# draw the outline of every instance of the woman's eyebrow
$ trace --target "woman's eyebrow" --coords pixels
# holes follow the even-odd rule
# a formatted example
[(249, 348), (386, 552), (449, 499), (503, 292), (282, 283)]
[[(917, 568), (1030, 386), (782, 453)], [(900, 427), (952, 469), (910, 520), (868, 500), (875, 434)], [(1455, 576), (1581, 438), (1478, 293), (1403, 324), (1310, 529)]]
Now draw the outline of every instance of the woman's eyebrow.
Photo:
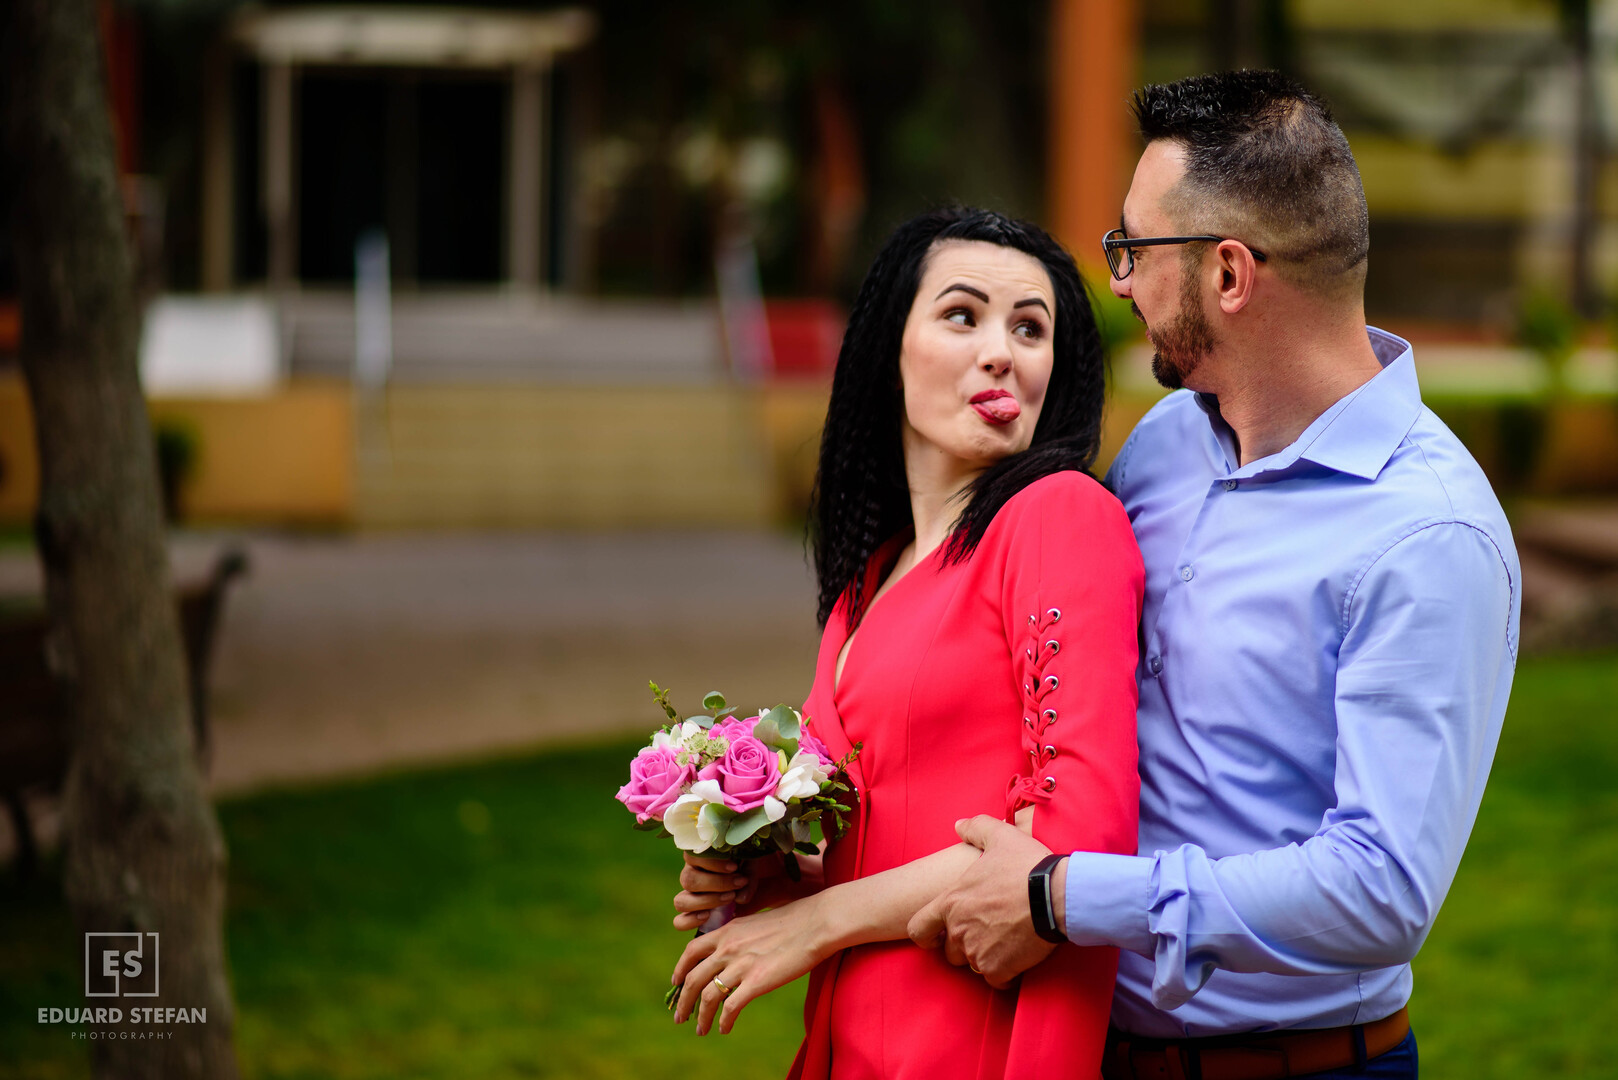
[(1051, 314), (1049, 307), (1043, 299), (1035, 297), (1019, 301), (1013, 305), (1014, 309), (1037, 305), (1045, 310), (1048, 316)]
[(936, 300), (953, 291), (963, 291), (985, 303), (989, 303), (989, 295), (973, 287), (960, 283), (956, 283), (948, 286), (937, 295)]

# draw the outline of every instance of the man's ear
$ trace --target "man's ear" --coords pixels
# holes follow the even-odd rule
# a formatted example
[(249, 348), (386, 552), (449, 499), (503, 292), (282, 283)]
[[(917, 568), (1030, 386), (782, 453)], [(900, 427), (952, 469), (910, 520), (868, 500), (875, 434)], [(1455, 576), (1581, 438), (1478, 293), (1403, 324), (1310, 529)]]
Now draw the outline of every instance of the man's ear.
[(1251, 252), (1244, 244), (1233, 240), (1224, 240), (1216, 247), (1216, 256), (1219, 273), (1218, 294), (1221, 310), (1226, 314), (1234, 314), (1242, 310), (1252, 298), (1256, 289), (1258, 265)]

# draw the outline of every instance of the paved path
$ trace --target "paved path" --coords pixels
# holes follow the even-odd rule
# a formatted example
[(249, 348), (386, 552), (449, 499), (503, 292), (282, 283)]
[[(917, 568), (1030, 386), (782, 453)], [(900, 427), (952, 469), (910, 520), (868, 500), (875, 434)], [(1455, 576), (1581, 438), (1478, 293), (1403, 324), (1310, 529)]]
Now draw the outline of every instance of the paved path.
[[(648, 532), (640, 535), (392, 535), (329, 538), (243, 536), (253, 570), (228, 596), (214, 672), (212, 787), (219, 794), (629, 732), (649, 732), (661, 717), (646, 688), (648, 678), (674, 689), (676, 704), (695, 711), (705, 690), (720, 689), (747, 706), (801, 701), (808, 691), (818, 636), (813, 619), (813, 584), (800, 543), (785, 536)], [(228, 535), (184, 535), (173, 541), (176, 578), (200, 578)], [(37, 588), (37, 569), (29, 553), (0, 551), (0, 597)]]

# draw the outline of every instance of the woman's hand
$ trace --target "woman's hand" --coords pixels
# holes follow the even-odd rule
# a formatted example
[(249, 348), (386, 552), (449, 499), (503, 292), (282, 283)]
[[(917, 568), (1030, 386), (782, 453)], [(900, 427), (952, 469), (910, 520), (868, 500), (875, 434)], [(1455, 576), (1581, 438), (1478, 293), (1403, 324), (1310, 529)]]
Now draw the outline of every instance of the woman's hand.
[[(741, 861), (720, 857), (699, 857), (688, 852), (684, 854), (685, 864), (679, 879), (682, 891), (675, 896), (673, 903), (678, 913), (673, 920), (674, 928), (681, 930), (693, 930), (702, 926), (709, 912), (730, 903), (748, 903), (756, 891), (760, 880), (770, 874), (770, 866), (760, 865), (769, 861), (764, 859)], [(779, 856), (775, 860), (779, 871)]]
[(783, 857), (778, 854), (740, 861), (719, 857), (700, 857), (685, 852), (686, 865), (679, 876), (682, 890), (673, 900), (677, 913), (672, 924), (679, 930), (700, 929), (711, 911), (732, 902), (740, 906), (755, 903), (761, 906), (778, 906), (819, 890), (823, 885), (823, 856), (795, 854), (799, 870), (798, 878), (794, 881), (787, 875)]
[(696, 1013), (696, 1034), (705, 1035), (712, 1028), (717, 1012), (719, 1032), (729, 1034), (739, 1013), (750, 1001), (803, 975), (836, 950), (821, 893), (754, 915), (738, 918), (720, 929), (697, 937), (686, 948), (673, 973), (672, 985), (684, 985), (675, 1006), (675, 1022), (682, 1023)]

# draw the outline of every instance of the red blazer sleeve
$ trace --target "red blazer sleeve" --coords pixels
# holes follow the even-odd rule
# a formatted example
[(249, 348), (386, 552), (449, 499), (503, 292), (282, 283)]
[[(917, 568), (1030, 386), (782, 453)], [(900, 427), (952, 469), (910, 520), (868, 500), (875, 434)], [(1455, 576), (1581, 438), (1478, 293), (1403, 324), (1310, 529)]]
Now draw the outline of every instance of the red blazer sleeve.
[[(1055, 852), (1089, 851), (1134, 854), (1137, 850), (1139, 795), (1136, 730), (1138, 627), (1145, 584), (1141, 557), (1123, 507), (1090, 477), (1070, 472), (1043, 478), (1020, 493), (1001, 512), (1006, 524), (1002, 615), (1023, 705), (1022, 732), (1026, 770), (1008, 779), (1007, 818), (1026, 805), (1034, 806), (1033, 834)], [(1022, 976), (1006, 1076), (1096, 1076), (1099, 1072), (1116, 976), (1117, 950), (1062, 944), (1047, 960)]]

